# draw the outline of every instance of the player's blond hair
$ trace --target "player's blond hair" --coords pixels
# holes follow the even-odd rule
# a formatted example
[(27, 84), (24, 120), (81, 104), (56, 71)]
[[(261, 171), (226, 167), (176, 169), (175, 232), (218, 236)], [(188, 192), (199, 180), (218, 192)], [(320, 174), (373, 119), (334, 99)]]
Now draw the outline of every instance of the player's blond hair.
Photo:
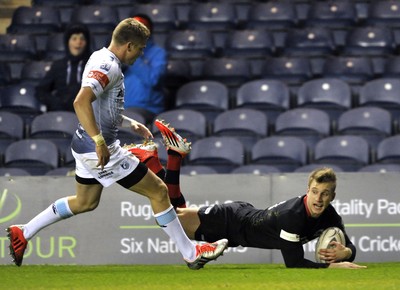
[(328, 182), (332, 183), (333, 188), (331, 189), (334, 191), (336, 187), (336, 175), (333, 169), (331, 168), (325, 167), (321, 167), (323, 168), (318, 168), (311, 172), (309, 176), (308, 183), (309, 188), (311, 184), (314, 180), (318, 183), (328, 183)]
[(138, 21), (132, 18), (128, 18), (123, 20), (117, 25), (112, 34), (112, 40), (115, 44), (119, 45), (123, 45), (127, 43), (127, 42), (131, 42), (135, 44), (145, 44), (148, 39), (150, 35), (149, 29), (144, 25)]

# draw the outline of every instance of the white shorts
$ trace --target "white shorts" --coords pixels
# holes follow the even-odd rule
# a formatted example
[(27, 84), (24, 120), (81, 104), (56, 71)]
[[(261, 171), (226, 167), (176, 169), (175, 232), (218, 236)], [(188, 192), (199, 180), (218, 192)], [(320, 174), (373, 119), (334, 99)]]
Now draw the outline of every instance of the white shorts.
[(81, 154), (77, 153), (73, 150), (71, 150), (76, 162), (76, 175), (82, 178), (94, 178), (98, 181), (105, 187), (109, 186), (133, 172), (139, 163), (139, 159), (128, 151), (120, 146), (118, 141), (108, 146), (110, 153), (110, 159), (102, 171), (100, 167), (96, 167), (98, 160), (96, 152), (85, 153)]

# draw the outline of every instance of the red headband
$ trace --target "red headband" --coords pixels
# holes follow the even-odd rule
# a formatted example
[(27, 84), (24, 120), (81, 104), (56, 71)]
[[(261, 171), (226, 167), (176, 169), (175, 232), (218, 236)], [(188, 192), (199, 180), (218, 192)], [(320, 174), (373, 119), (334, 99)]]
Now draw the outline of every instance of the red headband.
[(137, 16), (136, 16), (132, 18), (138, 21), (143, 24), (150, 30), (150, 26), (151, 26), (149, 21), (145, 18)]

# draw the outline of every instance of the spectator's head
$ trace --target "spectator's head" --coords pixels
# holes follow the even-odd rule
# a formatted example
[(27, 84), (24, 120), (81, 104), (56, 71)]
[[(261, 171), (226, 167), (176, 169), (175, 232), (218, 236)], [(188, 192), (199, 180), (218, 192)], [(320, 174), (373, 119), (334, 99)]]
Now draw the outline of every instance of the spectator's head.
[(144, 14), (138, 14), (133, 17), (133, 18), (138, 21), (145, 25), (149, 30), (151, 34), (153, 31), (153, 23), (150, 17)]
[(82, 59), (90, 57), (90, 34), (88, 28), (84, 24), (76, 23), (67, 27), (65, 33), (65, 39), (64, 37), (66, 47), (66, 51), (68, 58), (75, 59)]

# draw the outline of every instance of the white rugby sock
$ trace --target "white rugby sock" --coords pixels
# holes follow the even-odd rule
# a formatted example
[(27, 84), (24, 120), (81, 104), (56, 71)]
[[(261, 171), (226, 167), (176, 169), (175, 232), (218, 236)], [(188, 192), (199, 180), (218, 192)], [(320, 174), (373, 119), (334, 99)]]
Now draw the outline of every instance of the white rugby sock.
[(25, 239), (29, 240), (35, 235), (42, 229), (50, 225), (63, 219), (70, 218), (68, 217), (74, 216), (69, 207), (67, 197), (58, 200), (36, 216), (33, 219), (23, 226), (24, 228), (23, 232)]
[(157, 221), (160, 226), (174, 242), (177, 246), (184, 259), (188, 261), (193, 261), (196, 257), (196, 251), (195, 244), (188, 238), (183, 229), (178, 218), (177, 217), (176, 213), (171, 205), (168, 209), (162, 212), (158, 213), (154, 215)]

